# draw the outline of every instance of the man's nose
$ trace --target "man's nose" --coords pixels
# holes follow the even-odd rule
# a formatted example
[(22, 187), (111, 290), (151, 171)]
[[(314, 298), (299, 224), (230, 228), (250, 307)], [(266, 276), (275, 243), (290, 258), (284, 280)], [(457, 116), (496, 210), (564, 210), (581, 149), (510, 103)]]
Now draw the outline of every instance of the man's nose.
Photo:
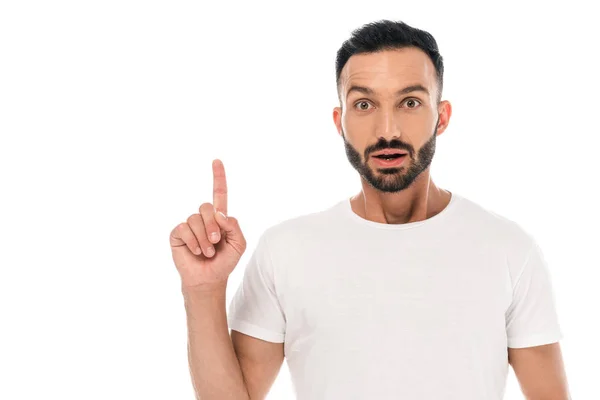
[(377, 117), (377, 125), (375, 134), (376, 134), (378, 138), (383, 138), (389, 140), (393, 138), (399, 138), (401, 134), (400, 129), (399, 122), (397, 117), (394, 111), (387, 110), (381, 111)]

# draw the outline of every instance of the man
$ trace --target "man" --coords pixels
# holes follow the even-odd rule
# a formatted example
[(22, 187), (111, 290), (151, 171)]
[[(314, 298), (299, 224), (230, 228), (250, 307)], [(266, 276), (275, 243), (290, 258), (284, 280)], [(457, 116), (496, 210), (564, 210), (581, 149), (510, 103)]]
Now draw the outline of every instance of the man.
[(450, 102), (441, 100), (443, 64), (435, 39), (428, 33), (400, 22), (384, 21), (368, 24), (353, 32), (337, 53), (336, 74), (340, 104), (332, 113), (349, 160), (361, 177), (362, 191), (322, 211), (288, 220), (267, 229), (259, 240), (226, 316), (225, 297), (227, 278), (245, 250), (246, 242), (236, 219), (227, 216), (227, 192), (223, 164), (214, 160), (214, 204), (207, 203), (170, 233), (173, 257), (181, 276), (188, 321), (190, 368), (197, 395), (202, 399), (264, 399), (286, 358), (298, 400), (378, 399), (483, 400), (503, 399), (509, 363), (513, 368), (527, 400), (563, 400), (569, 398), (559, 341), (561, 336), (549, 273), (541, 250), (534, 238), (516, 223), (487, 210), (455, 192), (436, 187), (429, 173), (437, 138), (448, 126), (451, 114)]

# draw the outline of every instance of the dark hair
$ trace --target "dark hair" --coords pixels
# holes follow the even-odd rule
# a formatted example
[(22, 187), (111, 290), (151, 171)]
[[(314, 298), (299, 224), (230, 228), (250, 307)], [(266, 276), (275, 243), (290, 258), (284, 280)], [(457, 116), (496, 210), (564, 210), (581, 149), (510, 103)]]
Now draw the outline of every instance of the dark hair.
[(352, 55), (364, 53), (374, 53), (379, 51), (399, 49), (409, 47), (415, 47), (420, 49), (426, 53), (432, 61), (436, 71), (438, 86), (438, 95), (437, 102), (440, 103), (443, 84), (443, 59), (439, 52), (437, 42), (431, 34), (425, 31), (412, 27), (401, 21), (380, 20), (366, 24), (361, 27), (354, 30), (350, 38), (344, 42), (337, 53), (336, 62), (336, 83), (339, 98), (340, 79), (341, 72), (344, 66)]

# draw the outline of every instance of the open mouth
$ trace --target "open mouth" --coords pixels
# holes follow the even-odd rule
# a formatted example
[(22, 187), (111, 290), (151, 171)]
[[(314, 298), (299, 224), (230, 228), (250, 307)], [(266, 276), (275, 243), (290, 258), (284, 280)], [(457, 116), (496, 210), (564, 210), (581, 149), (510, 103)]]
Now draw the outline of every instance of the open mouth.
[(381, 168), (401, 168), (408, 158), (406, 153), (394, 153), (392, 154), (383, 154), (373, 155), (373, 161), (375, 165)]
[(391, 160), (403, 157), (406, 155), (404, 154), (390, 154), (388, 155), (381, 155), (373, 156), (373, 157), (385, 160)]

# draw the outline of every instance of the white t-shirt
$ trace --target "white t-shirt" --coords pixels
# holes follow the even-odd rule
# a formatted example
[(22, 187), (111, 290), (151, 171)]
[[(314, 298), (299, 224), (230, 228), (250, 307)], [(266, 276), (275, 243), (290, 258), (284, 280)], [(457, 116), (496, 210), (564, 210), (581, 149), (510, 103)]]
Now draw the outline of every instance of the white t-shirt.
[(507, 347), (518, 348), (554, 343), (562, 339), (549, 272), (543, 254), (534, 238), (515, 222), (492, 212), (453, 192), (452, 199), (443, 211), (426, 220), (402, 224), (383, 224), (364, 219), (353, 212), (348, 198), (323, 211), (297, 217), (277, 224), (264, 231), (244, 271), (243, 280), (229, 305), (228, 322), (231, 329), (271, 342), (284, 343), (285, 355), (296, 396), (300, 400), (402, 399), (419, 400), (501, 400), (504, 394), (508, 370)]

